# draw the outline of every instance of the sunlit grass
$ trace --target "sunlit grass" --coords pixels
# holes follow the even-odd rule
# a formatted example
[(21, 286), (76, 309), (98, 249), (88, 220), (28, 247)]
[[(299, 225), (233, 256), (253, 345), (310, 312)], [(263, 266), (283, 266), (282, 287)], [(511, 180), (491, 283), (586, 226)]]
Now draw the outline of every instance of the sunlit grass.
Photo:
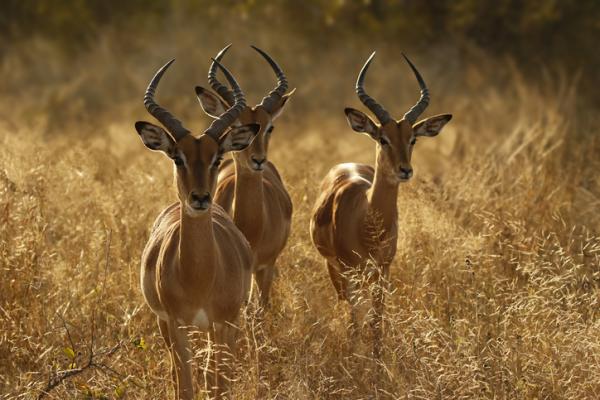
[[(351, 89), (361, 58), (349, 54), (337, 62), (344, 72), (328, 84), (328, 93), (347, 88), (329, 107), (323, 99), (311, 106), (309, 90), (300, 90), (274, 132), (271, 154), (289, 188), (295, 207), (292, 238), (280, 259), (271, 308), (262, 323), (250, 317), (241, 320), (240, 355), (234, 398), (349, 399), (378, 398), (548, 398), (591, 399), (600, 397), (600, 323), (598, 318), (600, 285), (599, 144), (593, 118), (580, 119), (591, 111), (580, 108), (573, 79), (549, 79), (543, 90), (525, 82), (509, 63), (502, 80), (496, 81), (497, 71), (485, 65), (470, 66), (458, 75), (428, 66), (434, 102), (431, 112), (451, 112), (456, 116), (438, 138), (421, 140), (414, 153), (415, 179), (401, 186), (398, 200), (400, 232), (385, 320), (383, 375), (375, 382), (373, 361), (365, 357), (368, 342), (352, 348), (346, 331), (349, 317), (347, 307), (337, 302), (323, 262), (309, 241), (308, 224), (319, 180), (331, 166), (340, 161), (373, 162), (374, 147), (368, 138), (354, 134), (345, 124), (340, 104), (358, 106)], [(102, 65), (78, 81), (57, 82), (55, 87), (68, 99), (85, 96), (83, 103), (52, 107), (41, 97), (43, 109), (36, 114), (34, 97), (23, 95), (14, 113), (33, 118), (20, 126), (7, 114), (0, 135), (0, 371), (0, 393), (7, 398), (35, 398), (53, 372), (86, 362), (94, 315), (96, 350), (124, 343), (106, 362), (117, 374), (88, 371), (56, 387), (47, 398), (116, 397), (124, 391), (129, 399), (166, 398), (172, 395), (168, 357), (153, 316), (144, 303), (139, 287), (139, 258), (156, 214), (175, 199), (170, 161), (145, 149), (136, 137), (132, 116), (144, 116), (140, 95), (149, 74), (121, 81), (138, 91), (114, 108), (98, 99), (103, 119), (74, 116), (92, 102), (97, 91), (86, 86), (92, 82), (102, 85), (118, 72)], [(189, 97), (176, 101), (176, 88), (166, 83), (163, 97), (200, 129), (200, 115), (188, 81)], [(384, 92), (390, 81), (411, 82), (406, 67), (399, 63), (369, 78), (373, 93)], [(404, 101), (383, 93), (394, 113), (417, 94), (413, 84), (401, 87)], [(445, 74), (460, 78), (464, 86), (445, 83)], [(61, 317), (65, 320), (74, 344), (69, 341)], [(56, 135), (63, 121), (67, 135)], [(247, 84), (259, 99), (257, 84)], [(171, 78), (181, 83), (185, 72)], [(109, 257), (104, 254), (110, 236)]]

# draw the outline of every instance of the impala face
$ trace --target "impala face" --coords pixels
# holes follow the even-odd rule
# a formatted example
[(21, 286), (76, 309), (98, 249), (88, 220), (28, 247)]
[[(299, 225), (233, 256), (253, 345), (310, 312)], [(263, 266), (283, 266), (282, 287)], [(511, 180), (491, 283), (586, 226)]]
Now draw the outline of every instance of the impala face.
[(165, 72), (175, 60), (171, 60), (159, 69), (151, 81), (144, 96), (144, 104), (149, 113), (161, 122), (168, 129), (143, 121), (136, 122), (135, 127), (145, 146), (152, 150), (161, 151), (172, 159), (175, 165), (175, 173), (179, 200), (185, 213), (193, 217), (204, 214), (210, 207), (216, 183), (219, 164), (225, 152), (242, 150), (248, 147), (260, 129), (260, 124), (250, 124), (231, 127), (246, 106), (244, 94), (235, 79), (228, 70), (217, 61), (213, 60), (215, 67), (221, 68), (233, 90), (231, 94), (232, 105), (221, 114), (202, 135), (197, 138), (192, 135), (175, 116), (156, 102), (154, 96), (160, 80)]
[(436, 136), (447, 122), (453, 117), (449, 114), (445, 114), (431, 117), (418, 123), (413, 126), (405, 119), (398, 121), (391, 120), (381, 126), (376, 123), (369, 117), (360, 111), (346, 107), (345, 111), (347, 119), (352, 129), (358, 132), (367, 134), (378, 143), (377, 161), (385, 172), (390, 183), (407, 182), (413, 175), (413, 169), (411, 163), (412, 155), (418, 136)]
[(186, 214), (193, 217), (200, 216), (210, 208), (216, 184), (218, 173), (218, 168), (225, 152), (243, 150), (251, 143), (260, 128), (258, 124), (251, 124), (239, 126), (230, 129), (221, 137), (219, 142), (207, 135), (202, 135), (197, 138), (188, 134), (176, 142), (162, 127), (146, 122), (140, 121), (135, 126), (144, 144), (152, 150), (161, 151), (173, 160), (178, 196)]
[(237, 161), (243, 164), (248, 169), (255, 171), (262, 171), (267, 161), (268, 147), (271, 134), (274, 128), (272, 124), (272, 117), (261, 106), (253, 110), (247, 107), (240, 115), (239, 120), (241, 124), (260, 122), (261, 128), (255, 139), (249, 147), (245, 150), (236, 155)]
[(282, 100), (282, 104), (274, 115), (265, 110), (261, 105), (257, 106), (253, 109), (248, 108), (242, 112), (238, 120), (242, 124), (258, 123), (261, 128), (256, 138), (248, 148), (240, 153), (236, 154), (236, 159), (249, 169), (258, 172), (262, 171), (268, 160), (268, 147), (274, 128), (273, 121), (281, 112), (285, 103), (290, 95), (285, 95)]
[(375, 54), (374, 52), (365, 63), (359, 74), (356, 85), (356, 92), (360, 100), (376, 117), (380, 124), (376, 123), (367, 114), (352, 108), (346, 108), (345, 113), (351, 128), (357, 132), (365, 133), (378, 142), (377, 155), (377, 162), (389, 182), (395, 184), (408, 181), (413, 175), (413, 169), (411, 163), (412, 153), (419, 135), (432, 137), (437, 135), (448, 121), (452, 118), (452, 114), (443, 114), (434, 116), (415, 123), (416, 119), (425, 109), (429, 102), (429, 92), (420, 74), (409, 59), (403, 55), (409, 65), (413, 71), (421, 89), (421, 99), (399, 120), (394, 120), (381, 105), (365, 92), (364, 83), (366, 74)]

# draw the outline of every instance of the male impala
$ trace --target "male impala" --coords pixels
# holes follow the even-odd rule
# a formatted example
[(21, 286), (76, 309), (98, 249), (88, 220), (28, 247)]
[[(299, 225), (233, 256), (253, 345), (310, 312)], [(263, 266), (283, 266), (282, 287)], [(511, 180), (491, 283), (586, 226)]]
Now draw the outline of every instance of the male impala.
[(381, 284), (375, 286), (372, 299), (375, 318), (372, 325), (374, 332), (374, 357), (380, 357), (381, 324), (384, 302), (384, 295), (381, 283), (389, 278), (389, 266), (395, 255), (397, 242), (397, 196), (399, 183), (408, 181), (412, 177), (411, 156), (418, 136), (436, 136), (451, 118), (450, 114), (437, 115), (415, 123), (429, 103), (429, 93), (424, 81), (412, 63), (404, 56), (415, 75), (421, 89), (421, 98), (399, 121), (394, 120), (382, 106), (364, 92), (364, 81), (366, 73), (375, 53), (373, 53), (365, 63), (357, 79), (356, 92), (360, 100), (378, 118), (379, 125), (363, 112), (350, 108), (345, 109), (347, 120), (354, 131), (365, 133), (377, 142), (375, 168), (368, 165), (352, 163), (340, 164), (331, 169), (321, 184), (321, 193), (316, 203), (311, 221), (311, 238), (318, 251), (325, 259), (330, 276), (339, 298), (351, 303), (352, 329), (357, 330), (357, 314), (359, 306), (358, 281)]
[[(273, 122), (281, 113), (292, 92), (285, 94), (288, 86), (286, 77), (281, 69), (269, 55), (256, 47), (251, 46), (265, 58), (275, 72), (278, 79), (278, 86), (264, 98), (260, 104), (253, 107), (247, 106), (242, 110), (238, 119), (241, 124), (257, 123), (262, 127), (251, 145), (244, 150), (233, 154), (233, 161), (228, 160), (223, 163), (220, 169), (215, 200), (220, 205), (232, 216), (235, 223), (249, 241), (255, 257), (255, 277), (260, 294), (261, 303), (263, 307), (268, 305), (271, 285), (275, 274), (275, 262), (285, 245), (290, 233), (292, 201), (274, 164), (267, 160), (267, 151), (273, 127)], [(201, 87), (196, 87), (197, 96), (205, 112), (215, 118), (234, 102), (233, 93), (216, 79), (217, 65), (213, 62), (208, 75), (209, 82), (218, 95)], [(218, 53), (215, 59), (220, 61), (231, 44)]]
[[(148, 305), (157, 316), (159, 328), (171, 354), (174, 382), (178, 399), (192, 399), (194, 395), (191, 365), (192, 353), (187, 334), (190, 327), (208, 332), (215, 344), (229, 347), (233, 352), (235, 343), (235, 322), (242, 304), (247, 300), (251, 281), (252, 253), (247, 240), (220, 206), (212, 204), (220, 160), (226, 152), (245, 149), (259, 130), (258, 124), (248, 124), (229, 129), (245, 106), (244, 95), (229, 72), (219, 64), (234, 89), (234, 104), (199, 137), (195, 137), (168, 111), (155, 102), (154, 93), (163, 74), (174, 60), (159, 69), (145, 92), (144, 103), (149, 113), (162, 123), (166, 130), (149, 122), (137, 121), (135, 126), (144, 144), (152, 150), (161, 151), (174, 161), (176, 182), (179, 201), (166, 208), (158, 217), (142, 255), (141, 280), (142, 291)], [(225, 392), (224, 378), (219, 370), (220, 365), (219, 352), (215, 350), (211, 358), (212, 370), (206, 382), (216, 398)]]

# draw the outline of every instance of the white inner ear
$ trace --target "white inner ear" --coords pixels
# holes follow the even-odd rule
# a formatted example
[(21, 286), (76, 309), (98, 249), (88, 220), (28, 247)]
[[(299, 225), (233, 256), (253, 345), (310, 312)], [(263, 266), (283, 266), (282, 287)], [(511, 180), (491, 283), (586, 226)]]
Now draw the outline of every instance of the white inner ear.
[(348, 114), (348, 115), (352, 128), (358, 131), (364, 132), (367, 131), (367, 119), (363, 116), (352, 112)]
[(155, 150), (161, 150), (167, 152), (171, 149), (171, 142), (167, 134), (164, 130), (159, 127), (147, 125), (142, 131), (140, 136), (144, 144), (149, 148)]
[(347, 114), (347, 119), (353, 130), (357, 131), (355, 132), (365, 133), (369, 135), (374, 138), (376, 137), (377, 128), (367, 115), (363, 114), (358, 111), (352, 111)]
[(214, 118), (217, 118), (226, 111), (225, 105), (223, 104), (222, 100), (215, 95), (207, 91), (205, 91), (197, 97), (205, 113)]
[(430, 119), (423, 121), (415, 130), (415, 135), (420, 136), (436, 136), (441, 130), (448, 121), (450, 119), (443, 117), (433, 117)]
[(439, 132), (439, 131), (445, 123), (445, 121), (438, 119), (433, 121), (429, 121), (424, 125), (425, 131), (426, 129), (427, 133), (433, 134)]

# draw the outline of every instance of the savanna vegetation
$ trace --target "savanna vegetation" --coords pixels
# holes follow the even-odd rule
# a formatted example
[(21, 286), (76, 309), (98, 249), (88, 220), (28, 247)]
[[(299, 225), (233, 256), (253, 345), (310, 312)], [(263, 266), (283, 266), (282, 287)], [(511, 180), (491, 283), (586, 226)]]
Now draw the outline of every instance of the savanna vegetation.
[[(275, 84), (273, 73), (248, 44), (266, 48), (285, 70), (291, 86), (298, 89), (275, 127), (269, 155), (281, 172), (295, 204), (291, 239), (279, 260), (271, 307), (264, 320), (255, 318), (252, 305), (240, 321), (239, 356), (232, 396), (237, 399), (363, 399), (367, 398), (436, 399), (473, 398), (524, 399), (599, 399), (600, 395), (600, 151), (597, 82), (600, 9), (597, 2), (513, 1), (482, 2), (464, 1), (278, 1), (61, 2), (5, 1), (0, 21), (0, 399), (52, 398), (170, 398), (172, 394), (169, 360), (153, 316), (141, 297), (139, 279), (140, 256), (155, 215), (176, 199), (170, 160), (143, 147), (132, 124), (148, 117), (141, 100), (152, 73), (169, 58), (178, 58), (161, 84), (158, 98), (198, 133), (210, 123), (194, 97), (194, 85), (205, 84), (210, 58), (229, 42), (235, 43), (224, 60), (244, 89), (250, 102), (257, 103)], [(418, 86), (399, 53), (404, 50), (421, 70), (433, 97), (426, 115), (448, 112), (455, 116), (439, 137), (419, 140), (413, 158), (415, 178), (401, 186), (398, 199), (400, 234), (387, 301), (380, 377), (366, 341), (352, 347), (347, 334), (348, 308), (337, 300), (323, 261), (310, 242), (308, 224), (321, 177), (337, 162), (374, 162), (374, 144), (368, 137), (351, 132), (343, 115), (345, 105), (364, 110), (354, 93), (354, 81), (363, 62), (373, 49), (378, 53), (365, 85), (398, 118), (418, 98)], [(204, 362), (203, 337), (197, 336), (197, 364)], [(83, 372), (57, 379), (82, 368)]]

